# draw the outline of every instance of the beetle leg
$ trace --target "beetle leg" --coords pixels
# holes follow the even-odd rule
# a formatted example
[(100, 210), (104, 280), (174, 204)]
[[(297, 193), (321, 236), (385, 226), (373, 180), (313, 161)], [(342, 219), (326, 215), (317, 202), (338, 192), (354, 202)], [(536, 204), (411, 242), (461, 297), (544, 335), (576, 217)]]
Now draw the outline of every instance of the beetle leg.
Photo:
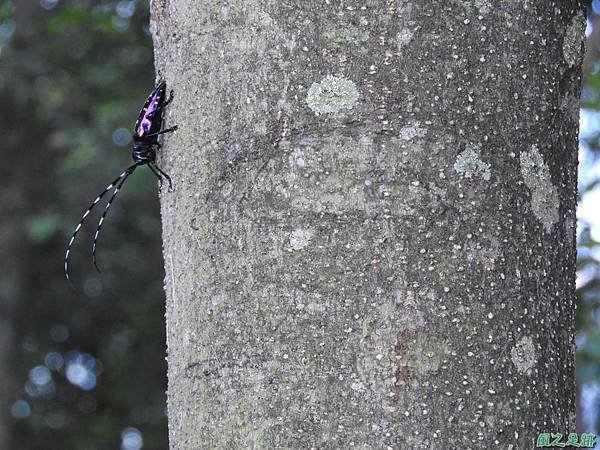
[(159, 182), (159, 190), (162, 190), (163, 180), (162, 178), (152, 165), (153, 164), (147, 164), (150, 169), (157, 178), (158, 178)]
[(169, 96), (162, 105), (161, 108), (165, 107), (166, 106), (171, 103), (174, 97), (174, 92), (172, 89), (169, 94)]
[(158, 132), (146, 135), (143, 137), (148, 138), (158, 136), (167, 133), (172, 132), (178, 129), (178, 126), (176, 125), (174, 126), (169, 128)]
[(169, 190), (172, 190), (172, 182), (170, 177), (164, 172), (155, 164), (152, 164), (153, 168), (157, 170), (160, 174), (166, 178), (169, 183)]

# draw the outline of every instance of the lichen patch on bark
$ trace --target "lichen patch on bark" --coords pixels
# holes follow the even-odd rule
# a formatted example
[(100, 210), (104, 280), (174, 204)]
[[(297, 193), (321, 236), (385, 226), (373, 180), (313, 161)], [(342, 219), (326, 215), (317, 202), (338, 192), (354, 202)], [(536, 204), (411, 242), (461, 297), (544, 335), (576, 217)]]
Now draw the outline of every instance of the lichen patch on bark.
[(519, 372), (524, 373), (529, 373), (536, 363), (537, 362), (534, 344), (532, 338), (528, 336), (524, 336), (515, 344), (511, 350), (511, 360)]
[(305, 248), (309, 245), (312, 238), (313, 234), (312, 230), (298, 229), (291, 232), (289, 242), (292, 248), (297, 251), (301, 250)]
[(523, 178), (531, 193), (531, 207), (533, 212), (536, 217), (543, 225), (546, 231), (550, 231), (552, 227), (559, 219), (559, 200), (557, 188), (552, 183), (550, 171), (536, 145), (534, 144), (529, 152), (522, 152), (520, 156), (521, 171)]
[(399, 31), (396, 36), (396, 41), (397, 39), (399, 49), (400, 49), (408, 44), (412, 40), (414, 33), (412, 30), (406, 28)]
[(343, 109), (352, 109), (356, 103), (359, 97), (359, 92), (354, 82), (350, 80), (335, 76), (329, 75), (320, 82), (313, 83), (309, 89), (306, 101), (310, 109), (314, 111), (316, 115), (325, 114), (333, 114), (337, 113)]
[(581, 50), (585, 33), (585, 18), (583, 14), (580, 13), (574, 16), (566, 31), (563, 42), (563, 54), (565, 61), (570, 65), (568, 66), (573, 67), (580, 63), (582, 56), (582, 52)]
[(484, 180), (489, 181), (491, 176), (490, 169), (491, 165), (482, 161), (479, 154), (473, 148), (468, 148), (457, 156), (454, 165), (454, 170), (465, 178), (468, 178), (477, 181)]
[(427, 374), (438, 370), (443, 359), (447, 357), (451, 352), (449, 345), (445, 342), (440, 340), (430, 333), (423, 332), (420, 328), (413, 330), (404, 330), (399, 336), (394, 349), (396, 362), (395, 381), (394, 385), (397, 389), (403, 386), (411, 375), (417, 376), (421, 378)]
[(427, 129), (422, 127), (420, 121), (414, 121), (401, 128), (400, 133), (400, 139), (408, 141), (412, 140), (415, 138), (420, 138), (424, 137), (427, 133)]

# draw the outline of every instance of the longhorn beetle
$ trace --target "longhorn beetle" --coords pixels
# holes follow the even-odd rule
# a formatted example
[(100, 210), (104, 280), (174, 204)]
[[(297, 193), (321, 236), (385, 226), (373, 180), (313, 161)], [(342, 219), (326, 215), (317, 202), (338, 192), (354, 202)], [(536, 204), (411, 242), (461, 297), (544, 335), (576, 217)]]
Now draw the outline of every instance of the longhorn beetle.
[(160, 181), (160, 187), (162, 188), (163, 177), (168, 181), (170, 190), (172, 186), (171, 178), (156, 165), (156, 151), (160, 146), (158, 139), (159, 135), (177, 130), (177, 125), (162, 130), (164, 108), (173, 100), (173, 91), (171, 90), (167, 99), (166, 94), (166, 82), (162, 80), (152, 91), (140, 112), (134, 127), (133, 138), (132, 156), (134, 164), (129, 167), (102, 191), (84, 213), (69, 241), (65, 254), (64, 265), (65, 276), (69, 281), (68, 262), (70, 251), (76, 237), (88, 215), (108, 191), (115, 188), (106, 205), (95, 232), (92, 248), (92, 255), (93, 263), (97, 271), (100, 272), (96, 259), (96, 248), (99, 235), (103, 222), (112, 203), (128, 177), (140, 166), (147, 165)]

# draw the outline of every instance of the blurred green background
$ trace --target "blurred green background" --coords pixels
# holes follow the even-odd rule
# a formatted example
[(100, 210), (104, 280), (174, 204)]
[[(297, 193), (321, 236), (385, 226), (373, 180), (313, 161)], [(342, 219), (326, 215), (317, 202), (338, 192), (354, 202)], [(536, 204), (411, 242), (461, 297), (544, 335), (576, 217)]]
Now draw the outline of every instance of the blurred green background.
[[(101, 277), (92, 269), (89, 245), (98, 216), (91, 217), (72, 252), (71, 269), (76, 291), (70, 291), (61, 271), (66, 241), (91, 200), (130, 163), (130, 133), (140, 107), (154, 83), (152, 44), (148, 27), (148, 4), (144, 1), (28, 0), (3, 0), (0, 4), (0, 178), (1, 182), (0, 273), (0, 448), (21, 449), (167, 449), (166, 382), (163, 275), (156, 179), (145, 168), (135, 172), (110, 212), (100, 240), (99, 262), (104, 271)], [(580, 193), (577, 335), (578, 351), (579, 431), (598, 430), (600, 403), (600, 163), (600, 1), (592, 1), (588, 25), (589, 48), (584, 66), (585, 85), (582, 98)]]
[(586, 52), (583, 68), (583, 85), (580, 114), (579, 189), (578, 225), (577, 310), (576, 318), (577, 338), (577, 352), (576, 369), (578, 388), (578, 431), (590, 431), (599, 434), (600, 426), (600, 242), (600, 45), (600, 0), (593, 0), (588, 11), (588, 18)]
[(90, 241), (99, 216), (95, 214), (79, 235), (72, 253), (71, 269), (75, 290), (70, 290), (61, 270), (66, 242), (87, 206), (106, 185), (131, 164), (131, 130), (140, 108), (155, 83), (147, 1), (25, 0), (4, 0), (0, 2), (0, 91), (1, 215), (0, 325), (3, 329), (0, 360), (9, 364), (0, 370), (3, 387), (1, 397), (5, 439), (0, 434), (1, 449), (167, 449), (164, 300), (160, 226), (156, 178), (144, 167), (131, 176), (107, 217), (99, 243), (100, 277), (91, 266)]

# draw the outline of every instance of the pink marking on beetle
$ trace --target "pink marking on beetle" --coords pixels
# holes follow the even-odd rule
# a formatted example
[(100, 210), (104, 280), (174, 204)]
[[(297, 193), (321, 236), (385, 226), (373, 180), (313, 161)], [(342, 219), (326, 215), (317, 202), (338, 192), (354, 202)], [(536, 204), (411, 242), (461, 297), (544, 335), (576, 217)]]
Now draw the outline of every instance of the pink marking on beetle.
[(139, 137), (143, 135), (150, 130), (152, 123), (151, 119), (149, 117), (157, 108), (160, 96), (162, 94), (159, 89), (154, 95), (146, 110), (145, 111), (139, 126), (138, 125), (137, 133)]

